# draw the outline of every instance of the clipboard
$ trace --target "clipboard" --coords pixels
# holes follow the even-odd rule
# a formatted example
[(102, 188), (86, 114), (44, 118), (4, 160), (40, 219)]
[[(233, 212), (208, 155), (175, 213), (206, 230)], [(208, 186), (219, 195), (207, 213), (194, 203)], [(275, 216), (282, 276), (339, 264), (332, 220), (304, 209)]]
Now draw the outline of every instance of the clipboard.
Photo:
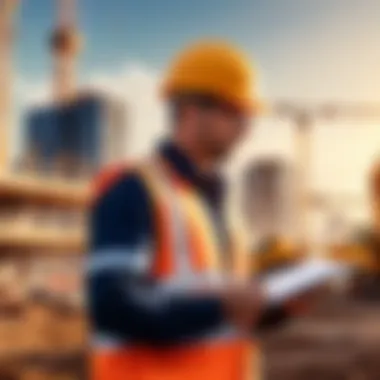
[(352, 268), (348, 265), (342, 264), (331, 260), (323, 259), (309, 259), (295, 266), (264, 277), (261, 282), (268, 307), (277, 306), (284, 304), (301, 295), (327, 284), (333, 280), (343, 279), (348, 277), (351, 273)]

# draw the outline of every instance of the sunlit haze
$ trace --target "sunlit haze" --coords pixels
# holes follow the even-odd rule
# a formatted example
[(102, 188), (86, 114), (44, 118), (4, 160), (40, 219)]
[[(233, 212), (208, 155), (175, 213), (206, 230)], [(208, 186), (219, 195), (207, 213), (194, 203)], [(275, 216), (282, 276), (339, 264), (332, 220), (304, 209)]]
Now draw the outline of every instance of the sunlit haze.
[[(168, 60), (176, 50), (189, 40), (205, 35), (226, 37), (242, 45), (254, 59), (259, 70), (260, 84), (264, 98), (272, 100), (284, 98), (311, 102), (380, 102), (380, 4), (377, 0), (357, 1), (324, 0), (316, 1), (293, 0), (281, 1), (208, 1), (176, 2), (169, 0), (158, 2), (151, 0), (135, 2), (113, 1), (111, 5), (83, 0), (81, 4), (81, 27), (88, 42), (81, 69), (81, 79), (84, 84), (98, 87), (117, 94), (128, 104), (130, 126), (125, 156), (138, 155), (147, 151), (150, 145), (165, 129), (164, 111), (157, 96), (157, 87)], [(379, 120), (355, 120), (339, 119), (328, 125), (317, 121), (313, 135), (313, 169), (310, 175), (311, 187), (321, 190), (362, 194), (365, 184), (364, 179), (372, 157), (376, 154), (380, 141)], [(16, 88), (18, 121), (23, 108), (32, 100), (41, 99), (48, 93), (50, 70), (49, 56), (46, 46), (46, 34), (52, 23), (53, 12), (50, 2), (42, 0), (24, 3), (20, 18)], [(237, 168), (247, 159), (261, 154), (274, 152), (290, 159), (294, 157), (292, 135), (294, 128), (287, 122), (271, 119), (258, 122), (252, 135), (238, 154)], [(15, 153), (20, 145), (20, 139), (16, 139)]]

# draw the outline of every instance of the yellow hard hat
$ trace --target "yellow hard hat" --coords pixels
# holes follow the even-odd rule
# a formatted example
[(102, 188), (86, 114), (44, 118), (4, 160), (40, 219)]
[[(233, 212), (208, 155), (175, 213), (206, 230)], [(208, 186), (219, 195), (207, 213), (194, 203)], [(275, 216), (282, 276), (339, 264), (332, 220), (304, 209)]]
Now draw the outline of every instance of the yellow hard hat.
[(163, 88), (163, 93), (166, 98), (176, 94), (189, 93), (210, 95), (227, 102), (242, 110), (256, 113), (262, 108), (262, 104), (258, 99), (255, 92), (256, 79), (254, 73), (254, 69), (245, 54), (235, 47), (225, 42), (213, 41), (206, 41), (193, 44), (178, 55), (174, 60), (164, 81)]

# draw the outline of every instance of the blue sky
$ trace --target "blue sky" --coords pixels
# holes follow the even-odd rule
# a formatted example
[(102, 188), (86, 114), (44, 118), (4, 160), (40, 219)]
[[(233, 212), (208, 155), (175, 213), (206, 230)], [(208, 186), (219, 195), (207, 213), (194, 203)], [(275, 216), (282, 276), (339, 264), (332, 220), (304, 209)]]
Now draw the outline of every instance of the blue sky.
[[(375, 99), (380, 98), (380, 2), (375, 0), (208, 0), (78, 0), (80, 24), (86, 39), (86, 48), (83, 53), (81, 64), (82, 78), (93, 71), (111, 72), (129, 62), (138, 62), (158, 70), (162, 70), (170, 56), (188, 41), (205, 36), (217, 36), (235, 41), (244, 47), (258, 63), (262, 73), (264, 85), (272, 96), (317, 97)], [(29, 78), (42, 78), (48, 74), (50, 65), (47, 47), (48, 35), (54, 20), (54, 0), (29, 0), (24, 2), (19, 17), (19, 42), (17, 48), (17, 65), (20, 75)]]

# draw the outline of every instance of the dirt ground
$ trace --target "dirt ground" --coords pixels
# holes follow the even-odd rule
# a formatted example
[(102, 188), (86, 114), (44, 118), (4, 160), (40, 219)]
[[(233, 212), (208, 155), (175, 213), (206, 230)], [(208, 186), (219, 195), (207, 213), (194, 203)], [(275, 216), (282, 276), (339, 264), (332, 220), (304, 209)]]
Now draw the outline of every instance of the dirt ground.
[(273, 332), (264, 337), (264, 345), (265, 359), (264, 366), (266, 374), (264, 380), (380, 380), (380, 303), (346, 300), (330, 300), (311, 315), (295, 321), (279, 331)]

